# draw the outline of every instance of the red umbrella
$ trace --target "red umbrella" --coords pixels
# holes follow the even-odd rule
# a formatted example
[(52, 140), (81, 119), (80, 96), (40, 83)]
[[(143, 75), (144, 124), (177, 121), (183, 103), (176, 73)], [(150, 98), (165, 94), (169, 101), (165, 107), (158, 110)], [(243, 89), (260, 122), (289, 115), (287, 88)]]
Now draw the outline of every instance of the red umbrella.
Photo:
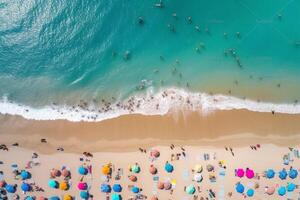
[(151, 156), (157, 158), (160, 156), (160, 152), (157, 150), (152, 150), (150, 153)]
[(133, 175), (129, 176), (129, 178), (132, 182), (136, 182), (137, 181), (137, 177)]
[(0, 188), (5, 187), (6, 183), (4, 180), (1, 180), (0, 183)]
[(158, 198), (156, 197), (152, 197), (151, 200), (158, 200)]
[(66, 169), (64, 169), (61, 174), (62, 174), (62, 176), (66, 177), (70, 176), (70, 171), (69, 171)]
[(52, 170), (51, 171), (51, 176), (54, 177), (59, 177), (61, 174), (60, 170), (54, 169)]
[(160, 182), (157, 183), (157, 188), (161, 190), (165, 189), (164, 188), (164, 183)]
[(149, 169), (150, 173), (153, 175), (155, 175), (157, 172), (157, 168), (155, 168), (152, 164)]

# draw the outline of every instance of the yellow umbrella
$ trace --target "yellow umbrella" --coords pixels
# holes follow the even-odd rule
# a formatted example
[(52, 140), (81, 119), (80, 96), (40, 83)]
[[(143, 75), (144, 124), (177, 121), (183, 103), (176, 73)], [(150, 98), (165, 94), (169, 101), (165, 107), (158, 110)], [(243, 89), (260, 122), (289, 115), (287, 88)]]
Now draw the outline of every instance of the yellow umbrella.
[(65, 194), (63, 200), (72, 200), (73, 199), (71, 195), (66, 194), (66, 196)]
[(110, 174), (111, 170), (111, 169), (109, 165), (104, 165), (102, 168), (102, 172), (105, 176), (106, 175)]
[(66, 182), (61, 182), (59, 185), (59, 189), (63, 190), (67, 190), (69, 187), (68, 183)]
[(202, 165), (198, 164), (196, 166), (195, 164), (194, 171), (197, 173), (201, 173), (203, 169)]
[(171, 184), (174, 185), (176, 185), (177, 182), (174, 178), (172, 181), (171, 179)]

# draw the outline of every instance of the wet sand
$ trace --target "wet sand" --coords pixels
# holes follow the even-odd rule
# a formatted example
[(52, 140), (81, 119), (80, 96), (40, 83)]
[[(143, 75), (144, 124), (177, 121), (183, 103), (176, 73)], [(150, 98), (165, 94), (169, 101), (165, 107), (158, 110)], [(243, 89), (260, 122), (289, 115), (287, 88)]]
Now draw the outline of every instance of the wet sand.
[(246, 146), (250, 143), (270, 143), (286, 146), (300, 143), (300, 115), (279, 114), (251, 112), (246, 110), (231, 110), (229, 111), (217, 111), (204, 116), (199, 113), (174, 113), (163, 116), (153, 116), (129, 115), (100, 122), (71, 122), (63, 120), (49, 121), (39, 121), (22, 119), (22, 117), (3, 115), (0, 118), (0, 136), (2, 142), (10, 143), (17, 142), (21, 143), (23, 147), (35, 149), (41, 138), (47, 138), (49, 149), (44, 147), (39, 150), (46, 152), (58, 146), (63, 146), (66, 150), (71, 152), (94, 151), (113, 151), (136, 150), (138, 146), (147, 147), (155, 145), (168, 145), (171, 143), (189, 145), (201, 145), (224, 146), (224, 144), (238, 146)]

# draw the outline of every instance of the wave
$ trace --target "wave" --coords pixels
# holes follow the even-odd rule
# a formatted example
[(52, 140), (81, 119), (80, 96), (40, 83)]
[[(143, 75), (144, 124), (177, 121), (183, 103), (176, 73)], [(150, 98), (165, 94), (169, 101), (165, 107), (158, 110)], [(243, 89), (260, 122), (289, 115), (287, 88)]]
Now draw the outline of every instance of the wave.
[(150, 88), (145, 94), (135, 95), (125, 100), (112, 103), (103, 101), (101, 105), (87, 105), (86, 103), (82, 103), (75, 106), (59, 105), (50, 105), (38, 108), (31, 107), (13, 102), (4, 97), (0, 101), (0, 114), (16, 115), (21, 116), (26, 119), (37, 120), (66, 120), (76, 122), (83, 121), (96, 122), (121, 116), (131, 114), (154, 115), (163, 115), (173, 111), (183, 110), (194, 111), (198, 111), (205, 114), (218, 110), (246, 109), (250, 111), (261, 112), (269, 112), (273, 111), (277, 113), (296, 114), (300, 114), (300, 104), (277, 104), (265, 102), (259, 102), (251, 100), (237, 98), (237, 97), (222, 95), (210, 95), (206, 93), (195, 93), (176, 88), (168, 88), (155, 92)]

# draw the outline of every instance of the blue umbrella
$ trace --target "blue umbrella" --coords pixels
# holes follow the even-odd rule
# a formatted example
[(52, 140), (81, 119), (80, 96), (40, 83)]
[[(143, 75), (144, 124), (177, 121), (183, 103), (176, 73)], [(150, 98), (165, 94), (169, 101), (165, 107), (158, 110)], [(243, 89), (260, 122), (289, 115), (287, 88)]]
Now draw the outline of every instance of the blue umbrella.
[(131, 191), (134, 193), (139, 193), (140, 191), (140, 189), (139, 188), (134, 186), (135, 187), (132, 187)]
[(113, 187), (113, 191), (116, 192), (121, 192), (122, 190), (122, 188), (120, 184), (114, 184)]
[(171, 163), (166, 163), (165, 166), (165, 170), (169, 173), (173, 172), (174, 168), (173, 165), (169, 164)]
[(243, 193), (245, 188), (244, 187), (241, 183), (238, 183), (236, 186), (236, 191), (239, 193)]
[(283, 196), (286, 194), (286, 188), (282, 186), (278, 189), (278, 195)]
[(284, 169), (279, 172), (279, 177), (281, 180), (285, 180), (287, 176), (288, 175), (286, 170)]
[(51, 196), (49, 200), (59, 200), (61, 199), (57, 196), (52, 196), (52, 198)]
[(6, 191), (9, 193), (15, 193), (16, 191), (16, 190), (15, 186), (8, 184), (5, 186)]
[(31, 190), (31, 186), (30, 185), (26, 183), (22, 183), (21, 187), (22, 191), (27, 192)]
[(269, 169), (266, 173), (266, 177), (270, 179), (273, 178), (274, 178), (275, 174), (275, 171), (273, 169)]
[(297, 177), (298, 173), (298, 171), (294, 169), (291, 169), (289, 172), (289, 176), (291, 179), (295, 179)]
[(111, 192), (111, 188), (110, 185), (106, 184), (102, 184), (100, 190), (102, 191), (100, 192), (106, 193), (110, 193)]
[(287, 188), (288, 193), (289, 192), (293, 192), (295, 190), (296, 186), (294, 183), (288, 183)]
[(82, 166), (81, 165), (78, 169), (78, 173), (81, 175), (86, 175), (88, 172), (87, 168), (86, 168)]
[(54, 188), (58, 188), (58, 182), (56, 180), (50, 179), (48, 182), (49, 187)]
[(254, 194), (254, 190), (252, 189), (248, 189), (247, 192), (247, 196), (252, 197)]
[(88, 199), (89, 197), (89, 193), (86, 191), (81, 191), (80, 193), (80, 197), (83, 199)]
[(28, 179), (32, 176), (31, 175), (28, 171), (24, 170), (22, 170), (20, 175), (23, 181), (24, 180)]

